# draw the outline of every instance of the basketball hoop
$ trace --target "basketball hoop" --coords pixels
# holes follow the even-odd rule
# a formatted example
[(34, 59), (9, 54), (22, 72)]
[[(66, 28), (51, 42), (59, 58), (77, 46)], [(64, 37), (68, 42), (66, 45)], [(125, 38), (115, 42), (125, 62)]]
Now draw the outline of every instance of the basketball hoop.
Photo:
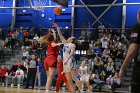
[(47, 0), (33, 0), (34, 2), (34, 10), (38, 10), (44, 12), (45, 7), (47, 2)]

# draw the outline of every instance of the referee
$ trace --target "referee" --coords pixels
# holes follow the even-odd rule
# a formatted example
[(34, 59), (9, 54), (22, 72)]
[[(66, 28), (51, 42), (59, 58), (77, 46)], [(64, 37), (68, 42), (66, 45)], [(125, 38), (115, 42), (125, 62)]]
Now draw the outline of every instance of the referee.
[(131, 79), (132, 77), (131, 81), (132, 79), (131, 84), (131, 93), (139, 93), (140, 87), (140, 11), (139, 9), (137, 16), (138, 23), (133, 27), (131, 34), (131, 43), (128, 50), (126, 57), (120, 69), (119, 75), (120, 77), (121, 78), (124, 72), (124, 70), (129, 63), (130, 63), (133, 58), (134, 58), (134, 62), (133, 73)]
[(37, 69), (37, 63), (35, 55), (32, 55), (32, 57), (30, 61), (29, 62), (27, 72), (27, 81), (25, 89), (29, 88), (29, 81), (32, 80), (32, 89), (34, 89), (35, 80)]

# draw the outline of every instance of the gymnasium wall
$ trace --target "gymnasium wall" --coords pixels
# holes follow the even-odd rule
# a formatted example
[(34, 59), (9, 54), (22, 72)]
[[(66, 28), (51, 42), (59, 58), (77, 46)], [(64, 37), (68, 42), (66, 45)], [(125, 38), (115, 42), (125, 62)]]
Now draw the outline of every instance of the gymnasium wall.
[[(30, 27), (38, 28), (51, 27), (51, 22), (57, 22), (60, 26), (64, 27), (67, 26), (71, 27), (71, 22), (70, 24), (71, 18), (71, 8), (65, 8), (65, 11), (59, 16), (54, 15), (53, 10), (55, 8), (47, 8), (46, 7), (45, 12), (33, 10), (34, 9), (26, 9), (26, 11), (27, 12), (23, 13), (23, 9), (17, 9), (16, 20), (16, 27), (23, 27), (32, 28)], [(106, 27), (114, 27), (112, 28), (119, 27), (119, 28), (121, 27), (122, 15), (122, 7), (120, 6), (114, 6), (116, 7), (111, 7), (102, 17), (100, 20)], [(95, 18), (88, 12), (86, 8), (75, 8), (75, 27), (79, 28), (82, 27), (83, 23), (86, 22), (91, 21), (89, 22), (94, 22)], [(4, 28), (8, 28), (10, 26), (12, 19), (12, 10), (10, 9), (0, 9), (0, 27)], [(139, 5), (135, 5), (137, 6), (127, 6), (126, 17), (126, 27), (132, 27), (136, 22), (136, 14), (139, 7)], [(115, 0), (84, 0), (82, 1), (86, 4), (110, 4)], [(96, 8), (95, 7), (90, 9), (98, 18), (100, 15), (107, 7), (100, 7)], [(17, 6), (21, 7), (25, 6), (29, 6), (27, 0), (17, 0)], [(5, 1), (3, 5), (3, 0), (1, 0), (0, 1), (0, 6), (12, 6), (12, 4), (13, 0), (4, 0)], [(127, 0), (128, 3), (135, 3), (140, 2), (139, 0)], [(48, 0), (47, 3), (47, 5), (57, 5), (54, 3), (49, 0)], [(76, 0), (76, 4), (82, 5), (80, 1), (81, 0)], [(93, 27), (97, 27), (99, 25), (98, 21)], [(123, 1), (121, 0), (117, 0), (116, 4), (117, 3), (121, 3)], [(42, 14), (46, 15), (44, 16), (46, 17), (41, 17)], [(71, 4), (71, 0), (70, 3), (68, 4)], [(52, 18), (51, 19), (51, 20), (48, 19)], [(33, 4), (34, 6), (34, 3)]]
[[(137, 6), (132, 5), (134, 6), (127, 6), (126, 15), (126, 27), (130, 28), (137, 23), (137, 12), (140, 7), (140, 5), (135, 5)], [(127, 3), (140, 3), (140, 0), (127, 0)]]
[[(100, 22), (102, 22), (105, 26), (107, 28), (121, 28), (122, 18), (122, 7), (120, 6), (114, 6), (116, 7), (112, 7), (101, 17)], [(91, 13), (85, 8), (75, 8), (75, 27), (78, 28), (83, 27), (83, 23), (85, 22), (89, 22), (93, 23), (96, 20), (95, 17), (93, 17)], [(105, 4), (110, 4), (115, 0), (83, 0), (84, 3), (88, 5)], [(107, 7), (91, 7), (93, 8), (89, 8), (92, 12), (97, 18), (105, 11)], [(75, 36), (79, 36), (81, 31), (82, 30), (75, 30)], [(93, 25), (90, 26), (96, 28), (99, 26), (99, 22), (97, 22)], [(81, 0), (76, 0), (76, 4), (81, 5), (83, 4), (79, 1)], [(122, 0), (117, 0), (116, 4), (117, 3), (122, 3)]]
[[(122, 7), (120, 6), (116, 6), (118, 7), (112, 7), (101, 17), (100, 21), (107, 27), (115, 27), (113, 28), (117, 27), (121, 27), (121, 23), (122, 11)], [(76, 8), (76, 19), (78, 20), (75, 20), (76, 22), (75, 26), (78, 27), (80, 27), (81, 23), (85, 23), (83, 22), (86, 21), (94, 22), (95, 18), (88, 12), (86, 8)], [(115, 0), (83, 0), (85, 4), (91, 4), (89, 5), (94, 4), (92, 5), (99, 4), (110, 4)], [(92, 7), (94, 8), (89, 8), (97, 18), (104, 12), (107, 7)], [(93, 27), (97, 27), (99, 25), (98, 21)], [(80, 1), (78, 0), (76, 2), (76, 3), (82, 5)], [(116, 4), (117, 3), (121, 3), (122, 2), (121, 0), (117, 0)], [(80, 15), (82, 15), (82, 17), (77, 17)], [(81, 19), (85, 18), (84, 19), (84, 20)], [(84, 12), (81, 12), (82, 11)]]
[[(0, 28), (8, 28), (11, 23), (12, 19), (12, 10), (10, 9), (0, 9)], [(10, 6), (11, 7), (13, 2), (11, 1), (13, 0), (8, 0), (8, 2), (4, 2), (3, 4), (3, 0), (0, 0), (0, 6), (5, 6), (3, 7)]]
[[(26, 12), (23, 12), (23, 9), (19, 9), (17, 10), (16, 27), (22, 27), (20, 26), (27, 28), (25, 27), (32, 28), (30, 27), (39, 28), (48, 28), (52, 26), (51, 23), (53, 22), (57, 22), (61, 27), (65, 27), (66, 26), (70, 27), (71, 23), (70, 24), (71, 20), (71, 8), (63, 9), (62, 15), (58, 16), (55, 15), (53, 11), (54, 11), (54, 8), (47, 8), (43, 11), (45, 12), (41, 11), (39, 11), (31, 9), (26, 9)], [(29, 6), (27, 0), (21, 0), (16, 4), (20, 7), (25, 6)], [(50, 5), (54, 6), (57, 5), (49, 0), (47, 0), (47, 4), (45, 5)], [(42, 17), (42, 14), (46, 15), (44, 16), (46, 17)], [(33, 0), (32, 1), (33, 7), (34, 5), (34, 4)], [(71, 2), (68, 3), (71, 4)]]

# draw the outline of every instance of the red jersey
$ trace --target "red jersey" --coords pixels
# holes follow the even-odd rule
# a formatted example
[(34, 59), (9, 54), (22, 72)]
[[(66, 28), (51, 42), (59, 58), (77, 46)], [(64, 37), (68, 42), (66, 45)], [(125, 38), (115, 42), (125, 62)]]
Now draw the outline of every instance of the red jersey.
[(63, 74), (61, 74), (63, 71), (63, 61), (61, 61), (57, 63), (57, 67), (59, 71), (58, 74), (59, 76)]
[(55, 67), (56, 69), (57, 65), (57, 57), (59, 53), (59, 46), (53, 47), (52, 48), (51, 43), (56, 43), (56, 42), (54, 39), (52, 42), (51, 40), (48, 44), (48, 49), (47, 53), (48, 51), (46, 59), (44, 61), (44, 67), (47, 71), (48, 69), (48, 67)]
[(53, 47), (52, 48), (51, 43), (56, 43), (56, 41), (54, 39), (52, 42), (51, 40), (48, 44), (48, 54), (46, 55), (52, 55), (53, 54), (57, 56), (58, 56), (59, 52), (59, 48), (61, 48), (59, 46)]
[(1, 71), (0, 76), (4, 76), (6, 73), (6, 68), (2, 69), (0, 69), (1, 70), (0, 73)]
[(29, 36), (29, 32), (26, 31), (22, 34), (24, 34), (24, 36)]
[(13, 34), (14, 34), (11, 30), (9, 34), (11, 38)]

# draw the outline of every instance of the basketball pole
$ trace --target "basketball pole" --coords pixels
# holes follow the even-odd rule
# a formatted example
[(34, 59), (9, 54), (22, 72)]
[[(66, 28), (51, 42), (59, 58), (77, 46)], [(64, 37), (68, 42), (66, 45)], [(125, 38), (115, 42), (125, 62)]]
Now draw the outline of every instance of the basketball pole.
[[(71, 29), (72, 27), (71, 32), (71, 36), (74, 36), (74, 27), (75, 15), (75, 7), (72, 7), (71, 22)], [(75, 5), (75, 0), (72, 0), (72, 5)]]
[[(70, 5), (67, 7), (73, 7), (80, 8), (84, 7), (82, 8), (87, 7), (102, 7), (113, 6), (117, 6), (130, 5), (130, 6), (135, 5), (140, 5), (140, 3), (123, 3), (125, 4), (121, 3), (117, 3), (119, 4), (104, 4), (90, 5)], [(0, 9), (29, 9), (30, 7), (0, 7)], [(58, 6), (36, 6), (34, 7), (34, 6), (31, 8), (35, 9), (34, 8), (54, 8)], [(61, 6), (60, 5), (60, 7), (61, 7)]]

